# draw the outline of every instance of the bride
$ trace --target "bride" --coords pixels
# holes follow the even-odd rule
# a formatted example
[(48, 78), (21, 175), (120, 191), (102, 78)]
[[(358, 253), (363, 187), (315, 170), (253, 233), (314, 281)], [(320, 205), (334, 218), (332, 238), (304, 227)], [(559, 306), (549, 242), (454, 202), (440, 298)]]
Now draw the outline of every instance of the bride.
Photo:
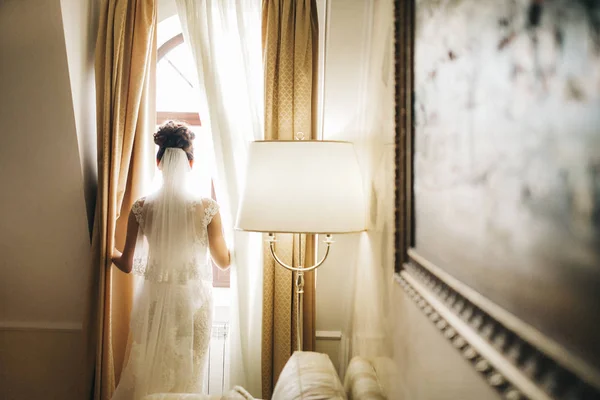
[(115, 249), (111, 260), (121, 271), (138, 276), (131, 319), (126, 363), (113, 399), (118, 400), (137, 400), (154, 393), (201, 393), (212, 322), (212, 270), (208, 260), (208, 251), (219, 268), (228, 268), (230, 261), (230, 254), (223, 237), (218, 205), (214, 200), (197, 198), (188, 192), (187, 183), (194, 160), (192, 141), (195, 135), (185, 124), (168, 121), (154, 135), (154, 141), (158, 146), (157, 163), (162, 175), (162, 187), (150, 196), (138, 200), (133, 204), (128, 220), (126, 242), (122, 253)]

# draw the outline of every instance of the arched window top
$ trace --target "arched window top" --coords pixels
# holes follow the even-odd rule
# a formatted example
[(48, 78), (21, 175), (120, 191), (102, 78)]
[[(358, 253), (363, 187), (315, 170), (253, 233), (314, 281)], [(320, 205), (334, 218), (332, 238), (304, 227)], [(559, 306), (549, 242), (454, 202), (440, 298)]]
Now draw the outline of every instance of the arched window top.
[(157, 35), (158, 46), (157, 53), (157, 81), (156, 86), (157, 99), (156, 103), (157, 111), (157, 119), (159, 123), (167, 119), (176, 119), (185, 121), (192, 125), (200, 125), (200, 120), (197, 113), (199, 108), (197, 94), (198, 83), (192, 54), (189, 48), (185, 46), (179, 17), (175, 15), (159, 23)]

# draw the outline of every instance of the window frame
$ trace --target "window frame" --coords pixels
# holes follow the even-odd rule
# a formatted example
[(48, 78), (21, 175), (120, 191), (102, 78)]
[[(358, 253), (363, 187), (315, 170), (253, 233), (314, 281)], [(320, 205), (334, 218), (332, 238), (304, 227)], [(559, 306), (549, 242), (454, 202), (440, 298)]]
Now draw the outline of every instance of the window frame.
[[(157, 121), (176, 120), (184, 122), (192, 126), (201, 126), (201, 120), (199, 114), (195, 112), (161, 111), (157, 109)], [(157, 64), (174, 49), (184, 43), (184, 38), (183, 33), (179, 33), (168, 40), (157, 49)]]

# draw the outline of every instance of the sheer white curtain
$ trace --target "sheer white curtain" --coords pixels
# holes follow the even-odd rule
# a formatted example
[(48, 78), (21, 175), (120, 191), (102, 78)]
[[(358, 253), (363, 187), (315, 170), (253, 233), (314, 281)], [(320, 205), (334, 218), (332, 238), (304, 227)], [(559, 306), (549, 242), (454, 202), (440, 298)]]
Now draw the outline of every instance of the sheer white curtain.
[(231, 278), (230, 350), (231, 358), (230, 377), (231, 385), (242, 385), (254, 396), (261, 396), (261, 375), (262, 273), (262, 236), (258, 234), (234, 231), (233, 226), (237, 213), (239, 197), (243, 187), (243, 172), (246, 163), (248, 142), (263, 138), (263, 79), (261, 37), (261, 0), (177, 0), (177, 8), (183, 29), (185, 41), (191, 48), (197, 67), (199, 86), (200, 111), (203, 125), (212, 135), (217, 172), (215, 187), (221, 208), (228, 244), (233, 247)]

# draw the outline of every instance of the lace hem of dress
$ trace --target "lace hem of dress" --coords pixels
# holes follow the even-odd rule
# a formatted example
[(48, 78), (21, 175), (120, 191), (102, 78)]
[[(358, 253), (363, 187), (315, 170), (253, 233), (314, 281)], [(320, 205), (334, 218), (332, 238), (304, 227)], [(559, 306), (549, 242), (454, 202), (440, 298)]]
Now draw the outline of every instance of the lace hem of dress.
[[(146, 263), (145, 259), (134, 259), (132, 274), (143, 277), (147, 280), (159, 283), (171, 283), (184, 284), (189, 281), (193, 281), (210, 280), (206, 273), (202, 273), (202, 267), (195, 262), (191, 262), (184, 268), (180, 270), (172, 270), (174, 269), (162, 270), (155, 268), (149, 267)], [(209, 268), (205, 264), (204, 268)]]

